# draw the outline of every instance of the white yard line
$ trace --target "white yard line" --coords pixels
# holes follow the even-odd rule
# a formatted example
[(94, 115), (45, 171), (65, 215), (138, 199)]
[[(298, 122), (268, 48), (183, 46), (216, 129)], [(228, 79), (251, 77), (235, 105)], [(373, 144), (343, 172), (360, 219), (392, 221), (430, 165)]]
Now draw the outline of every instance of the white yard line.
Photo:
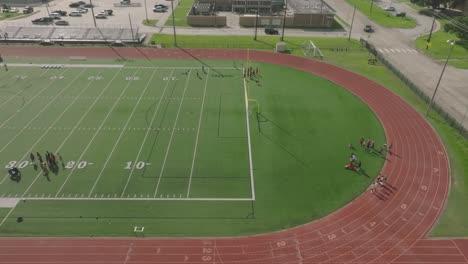
[(92, 187), (88, 195), (89, 196), (91, 195), (98, 183), (101, 177), (103, 172), (107, 166), (108, 163), (113, 153), (117, 147), (128, 125), (131, 120), (133, 115), (139, 104), (142, 98), (146, 92), (152, 79), (153, 79), (155, 72), (156, 74), (156, 69), (154, 69), (152, 74), (148, 81), (146, 86), (142, 93), (141, 93), (140, 97), (135, 105), (122, 130), (112, 149), (105, 162), (101, 170)]
[[(19, 112), (33, 101), (34, 101), (35, 98), (50, 86), (53, 82), (57, 80), (58, 79), (53, 79), (51, 82), (38, 92), (35, 96), (31, 98), (31, 100), (27, 102), (23, 105), (12, 115), (5, 121), (0, 125), (0, 129), (2, 127), (10, 120)], [(61, 73), (62, 74), (63, 74), (68, 70), (66, 70)]]
[[(199, 69), (201, 68), (197, 66), (193, 67), (169, 67), (147, 66), (129, 66), (125, 67), (125, 64), (52, 64), (34, 64), (16, 63), (12, 63), (7, 65), (10, 67), (40, 67), (49, 65), (50, 66), (60, 66), (66, 68), (122, 68), (124, 67), (128, 69), (136, 68), (141, 69)], [(237, 68), (229, 67), (215, 67), (213, 69), (230, 70), (234, 70)]]
[[(84, 69), (78, 74), (77, 74), (75, 78), (70, 82), (51, 100), (25, 125), (25, 127), (29, 126), (32, 122), (36, 120), (36, 118), (40, 116), (42, 112), (44, 112), (57, 98), (59, 96), (69, 88), (81, 75), (81, 74), (86, 71)], [(4, 151), (24, 130), (25, 129), (24, 127), (12, 137), (9, 142), (4, 145), (3, 148), (0, 149), (0, 153)], [(60, 116), (63, 116), (63, 111), (62, 113)]]
[[(80, 156), (77, 160), (77, 161), (81, 161), (93, 141), (100, 131), (102, 127), (109, 117), (113, 111), (113, 110), (120, 100), (120, 98), (126, 91), (130, 85), (131, 81), (129, 81), (126, 86), (120, 94), (119, 97), (114, 103), (99, 127), (96, 131), (91, 139)], [(76, 166), (72, 168), (70, 172), (67, 176), (64, 182), (59, 189), (56, 194), (56, 198), (62, 190), (65, 185), (76, 168)], [(135, 72), (132, 77), (134, 77), (138, 71), (139, 70), (135, 71)]]
[(119, 198), (101, 197), (103, 198), (95, 197), (22, 197), (21, 200), (47, 200), (60, 201), (64, 200), (87, 201), (101, 201), (105, 200), (110, 201), (252, 201), (252, 198), (135, 198), (125, 198), (121, 197)]
[(255, 198), (255, 191), (254, 184), (253, 169), (252, 154), (251, 147), (250, 128), (249, 121), (248, 98), (245, 77), (244, 80), (244, 86), (245, 106), (246, 119), (247, 131), (248, 146), (249, 160), (250, 173), (251, 183), (251, 189), (252, 195), (251, 197), (254, 202)]
[[(149, 125), (148, 129), (142, 142), (140, 148), (136, 157), (133, 163), (134, 165), (138, 161), (143, 148), (145, 145), (148, 136), (151, 130), (152, 125), (159, 110), (160, 105), (164, 97), (164, 95), (169, 85), (170, 81), (167, 81), (164, 89), (156, 108), (151, 121)], [(136, 166), (133, 166), (130, 172), (123, 190), (121, 196), (122, 197), (126, 191), (127, 188), (134, 171), (135, 167)], [(173, 74), (174, 70), (174, 69), (173, 69), (170, 74), (169, 78), (170, 80)]]
[(0, 227), (1, 227), (13, 211), (15, 208), (16, 207), (12, 207), (5, 217), (3, 219), (1, 223), (0, 221)]
[(192, 162), (191, 167), (187, 192), (187, 198), (189, 197), (190, 193), (191, 184), (193, 173), (196, 156), (198, 144), (199, 136), (200, 129), (203, 115), (203, 111), (205, 99), (206, 92), (209, 74), (209, 68), (207, 73), (206, 76), (205, 84), (204, 88), (201, 107), (200, 110), (200, 114), (199, 118), (197, 131), (195, 144), (193, 154)]
[[(62, 143), (55, 152), (56, 153), (58, 153), (61, 149), (63, 146), (74, 132), (76, 128), (77, 128), (84, 118), (96, 103), (98, 101), (98, 97), (93, 103), (81, 117), (79, 121), (77, 122), (75, 126), (70, 132), (66, 138), (64, 139)], [(105, 87), (101, 92), (100, 95), (102, 95), (107, 89), (118, 74), (119, 72), (120, 74), (120, 69)], [(22, 196), (24, 196), (29, 190), (37, 180), (41, 174), (41, 172), (39, 172), (34, 180), (26, 190), (23, 194)]]
[[(9, 99), (5, 101), (1, 104), (0, 103), (0, 108), (2, 107), (9, 102), (14, 99), (15, 99), (18, 94), (24, 91), (24, 87), (23, 89), (19, 89), (17, 93), (10, 97)], [(43, 76), (43, 75), (47, 73), (47, 71), (44, 71), (39, 77), (39, 78)]]
[(174, 123), (168, 145), (160, 172), (156, 188), (154, 193), (154, 197), (156, 197), (159, 187), (160, 183), (167, 159), (170, 149), (173, 137), (178, 120), (181, 108), (182, 108), (183, 103), (183, 99), (185, 95), (187, 88), (191, 76), (191, 72), (190, 70), (187, 79), (181, 99)]

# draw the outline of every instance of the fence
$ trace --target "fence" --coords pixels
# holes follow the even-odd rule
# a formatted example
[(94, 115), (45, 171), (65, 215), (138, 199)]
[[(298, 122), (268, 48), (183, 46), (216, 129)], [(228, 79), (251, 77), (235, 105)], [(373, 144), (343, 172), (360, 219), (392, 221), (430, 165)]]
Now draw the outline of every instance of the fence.
[[(430, 97), (424, 93), (422, 89), (421, 89), (396, 67), (378, 52), (372, 44), (361, 38), (360, 41), (364, 47), (365, 47), (383, 64), (389, 69), (404, 83), (412, 90), (423, 100), (428, 104), (430, 100)], [(459, 132), (464, 138), (468, 138), (468, 131), (464, 128), (462, 123), (457, 121), (454, 117), (444, 110), (442, 106), (434, 102), (433, 101), (432, 110), (438, 113), (447, 123), (449, 125)]]

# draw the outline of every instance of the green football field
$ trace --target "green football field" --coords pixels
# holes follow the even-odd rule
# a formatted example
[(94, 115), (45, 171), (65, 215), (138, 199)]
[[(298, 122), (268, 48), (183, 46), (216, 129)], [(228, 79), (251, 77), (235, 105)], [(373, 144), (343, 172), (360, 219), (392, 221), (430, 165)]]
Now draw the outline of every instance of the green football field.
[[(383, 130), (374, 114), (358, 99), (343, 89), (323, 79), (296, 70), (267, 64), (226, 61), (206, 61), (203, 69), (198, 61), (169, 60), (120, 62), (116, 61), (51, 61), (46, 68), (42, 61), (11, 60), (9, 71), (0, 71), (0, 132), (0, 160), (4, 170), (0, 183), (0, 200), (7, 198), (21, 199), (14, 209), (0, 208), (0, 234), (17, 236), (32, 235), (131, 236), (135, 226), (145, 227), (145, 236), (174, 236), (233, 235), (259, 233), (290, 227), (319, 218), (343, 206), (365, 190), (382, 166), (384, 159), (379, 154), (361, 149), (349, 150), (348, 143), (357, 145), (361, 136), (373, 138), (379, 146), (386, 142)], [(364, 173), (343, 170), (352, 150), (363, 161)], [(44, 173), (37, 160), (37, 152), (45, 160), (46, 150), (57, 156), (57, 166), (49, 166), (49, 173)], [(245, 81), (241, 71), (248, 65), (259, 68), (261, 77)], [(11, 167), (19, 168), (22, 176), (11, 178), (6, 172)], [(30, 153), (34, 153), (35, 161), (31, 162)], [(20, 215), (24, 220), (20, 223), (16, 221)]]

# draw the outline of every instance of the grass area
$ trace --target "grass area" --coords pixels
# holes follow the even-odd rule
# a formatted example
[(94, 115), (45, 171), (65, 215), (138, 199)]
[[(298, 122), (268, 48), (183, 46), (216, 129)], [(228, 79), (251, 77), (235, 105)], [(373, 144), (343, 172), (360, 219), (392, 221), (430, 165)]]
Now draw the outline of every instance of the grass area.
[(409, 6), (415, 10), (422, 10), (427, 8), (428, 7), (424, 7), (411, 2), (410, 0), (396, 0), (397, 2), (402, 3), (403, 3)]
[(19, 13), (1, 13), (0, 11), (0, 20), (10, 19), (13, 18), (18, 17), (22, 15), (24, 14), (17, 12)]
[(431, 42), (432, 44), (427, 51), (426, 48), (426, 44), (428, 35), (420, 36), (416, 41), (416, 47), (431, 57), (435, 59), (441, 60), (445, 60), (448, 55), (449, 51), (451, 47), (447, 42), (447, 40), (455, 40), (456, 42), (454, 47), (450, 58), (454, 60), (449, 60), (449, 65), (459, 68), (468, 69), (468, 43), (463, 43), (455, 34), (446, 32), (443, 29), (445, 22), (444, 20), (438, 20), (441, 25), (441, 30), (433, 33), (431, 37)]
[[(175, 25), (178, 27), (191, 27), (187, 22), (187, 21), (186, 17), (191, 7), (179, 7), (178, 5), (178, 7), (174, 9), (174, 15)], [(172, 14), (167, 20), (165, 24), (165, 26), (173, 26)]]
[[(382, 158), (358, 148), (355, 152), (364, 165), (365, 172), (361, 174), (342, 169), (351, 154), (347, 145), (363, 136), (374, 138), (379, 146), (385, 142), (383, 130), (374, 114), (356, 97), (334, 84), (315, 76), (289, 68), (259, 63), (250, 65), (261, 69), (262, 81), (247, 83), (250, 98), (255, 100), (250, 109), (245, 109), (244, 86), (241, 70), (242, 62), (205, 61), (211, 68), (206, 76), (196, 61), (171, 60), (129, 61), (122, 70), (110, 67), (47, 69), (10, 66), (9, 72), (0, 72), (0, 78), (6, 82), (0, 90), (3, 114), (0, 119), (0, 160), (3, 166), (18, 166), (23, 176), (15, 181), (3, 176), (0, 185), (0, 197), (57, 197), (54, 201), (29, 201), (19, 204), (0, 230), (2, 236), (76, 235), (81, 236), (130, 236), (133, 226), (145, 226), (147, 236), (228, 236), (266, 232), (299, 225), (324, 216), (348, 203), (367, 188), (384, 163)], [(63, 160), (46, 175), (40, 169), (29, 162), (29, 152), (59, 152)], [(248, 156), (249, 145), (252, 149), (254, 174), (250, 175)], [(255, 179), (255, 203), (250, 202), (252, 195), (251, 176)], [(86, 198), (95, 200), (62, 200), (65, 198)], [(14, 220), (21, 215), (25, 220), (20, 224)], [(102, 199), (119, 197), (124, 200), (116, 201)], [(253, 114), (259, 105), (262, 112), (258, 115)], [(251, 134), (251, 146), (247, 140), (247, 133)], [(245, 126), (249, 115), (250, 130)], [(361, 117), (349, 120), (349, 115)], [(195, 198), (213, 199), (200, 201)]]
[(371, 5), (371, 1), (365, 0), (347, 0), (348, 3), (354, 6), (362, 13), (368, 17), (375, 22), (383, 26), (389, 27), (402, 28), (412, 28), (416, 26), (416, 22), (413, 18), (409, 17), (397, 17), (393, 15), (379, 7), (375, 2), (372, 7), (372, 13), (370, 10)]
[(149, 20), (144, 19), (142, 22), (143, 25), (148, 26), (155, 27), (157, 22), (158, 22), (158, 20), (148, 19)]

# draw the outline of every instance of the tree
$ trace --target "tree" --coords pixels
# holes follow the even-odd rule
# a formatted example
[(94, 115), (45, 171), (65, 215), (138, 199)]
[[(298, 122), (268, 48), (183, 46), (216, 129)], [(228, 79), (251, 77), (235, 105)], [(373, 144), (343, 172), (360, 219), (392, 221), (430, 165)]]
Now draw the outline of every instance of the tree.
[(415, 3), (422, 6), (430, 7), (434, 9), (437, 9), (441, 7), (441, 6), (446, 7), (447, 7), (452, 4), (455, 0), (411, 0), (412, 3)]
[(466, 16), (460, 16), (453, 18), (453, 23), (449, 23), (445, 24), (444, 29), (447, 32), (453, 33), (457, 35), (460, 39), (464, 40), (468, 40), (468, 17)]

